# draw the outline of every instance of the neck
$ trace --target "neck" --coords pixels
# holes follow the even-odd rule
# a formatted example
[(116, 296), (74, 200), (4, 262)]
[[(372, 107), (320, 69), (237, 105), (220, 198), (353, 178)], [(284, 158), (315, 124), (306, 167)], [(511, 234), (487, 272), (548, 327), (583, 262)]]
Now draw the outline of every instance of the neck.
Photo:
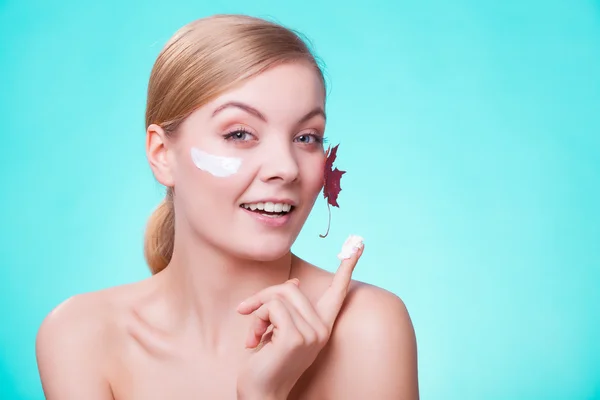
[(172, 259), (163, 273), (167, 291), (168, 302), (172, 304), (173, 316), (186, 328), (193, 327), (196, 335), (199, 329), (200, 340), (208, 347), (213, 348), (218, 347), (229, 339), (241, 340), (242, 346), (248, 330), (250, 319), (237, 313), (236, 308), (243, 300), (267, 287), (285, 282), (292, 275), (292, 262), (295, 257), (289, 252), (279, 259), (263, 262), (236, 257), (190, 234), (180, 239), (176, 238)]

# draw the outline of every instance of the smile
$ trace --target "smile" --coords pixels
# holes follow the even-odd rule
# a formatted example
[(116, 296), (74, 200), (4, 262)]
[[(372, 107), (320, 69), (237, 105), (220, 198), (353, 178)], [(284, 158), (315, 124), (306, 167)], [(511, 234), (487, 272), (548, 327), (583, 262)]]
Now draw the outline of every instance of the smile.
[(275, 214), (288, 213), (293, 209), (293, 205), (286, 203), (261, 202), (260, 202), (256, 203), (252, 203), (242, 204), (241, 207), (245, 208), (251, 211), (256, 211), (260, 213), (263, 212), (270, 215)]
[(295, 210), (295, 206), (289, 203), (261, 202), (256, 203), (246, 203), (239, 205), (243, 210), (254, 217), (259, 221), (269, 226), (275, 227), (284, 225), (290, 218), (291, 213)]

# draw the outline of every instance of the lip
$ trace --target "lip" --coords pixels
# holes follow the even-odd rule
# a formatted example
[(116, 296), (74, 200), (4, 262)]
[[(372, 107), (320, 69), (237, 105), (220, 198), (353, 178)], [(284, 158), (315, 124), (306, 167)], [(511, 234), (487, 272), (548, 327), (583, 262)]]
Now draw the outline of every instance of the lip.
[(268, 198), (266, 199), (254, 200), (246, 202), (246, 201), (241, 203), (240, 205), (243, 204), (251, 204), (271, 202), (272, 203), (283, 203), (291, 205), (295, 207), (297, 206), (297, 202), (288, 198)]
[(241, 210), (250, 216), (254, 218), (259, 222), (267, 226), (272, 227), (281, 227), (285, 225), (290, 221), (291, 217), (292, 211), (282, 215), (278, 217), (267, 217), (258, 213), (249, 210), (243, 207), (240, 207)]

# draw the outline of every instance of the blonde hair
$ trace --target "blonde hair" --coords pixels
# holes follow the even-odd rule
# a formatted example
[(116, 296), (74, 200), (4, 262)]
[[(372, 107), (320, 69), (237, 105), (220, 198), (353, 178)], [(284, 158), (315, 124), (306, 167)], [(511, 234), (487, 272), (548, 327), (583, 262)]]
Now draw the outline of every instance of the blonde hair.
[[(216, 15), (194, 21), (179, 29), (163, 48), (152, 69), (149, 81), (145, 122), (147, 127), (152, 123), (162, 127), (168, 136), (174, 136), (180, 123), (195, 110), (221, 94), (244, 81), (278, 64), (299, 61), (306, 61), (316, 69), (325, 89), (323, 73), (315, 57), (297, 33), (276, 23), (245, 15)], [(165, 198), (151, 216), (146, 228), (144, 254), (152, 274), (162, 271), (169, 263), (173, 253), (175, 229), (175, 212), (173, 204), (174, 189), (169, 186)]]

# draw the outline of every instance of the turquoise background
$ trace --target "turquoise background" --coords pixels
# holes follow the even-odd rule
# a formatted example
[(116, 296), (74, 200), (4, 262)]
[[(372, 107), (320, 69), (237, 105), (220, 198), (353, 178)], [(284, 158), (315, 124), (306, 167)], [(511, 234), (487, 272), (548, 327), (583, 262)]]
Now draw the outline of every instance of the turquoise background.
[(149, 275), (141, 254), (145, 221), (164, 193), (152, 177), (145, 158), (143, 120), (147, 79), (155, 57), (175, 30), (190, 20), (216, 13), (246, 13), (275, 20), (305, 33), (324, 62), (330, 87), (328, 136), (332, 144), (341, 143), (336, 166), (349, 172), (343, 177), (338, 209), (334, 209), (330, 237), (319, 239), (327, 224), (327, 208), (321, 196), (295, 247), (298, 254), (329, 270), (335, 270), (337, 250), (349, 232), (364, 235), (368, 247), (354, 277), (385, 288), (401, 296), (410, 310), (418, 337), (420, 386), (423, 399), (600, 399), (600, 42), (600, 1), (375, 1), (351, 3), (304, 0), (286, 4), (280, 1), (32, 1), (0, 0), (1, 233), (0, 248), (0, 399), (42, 399), (34, 352), (35, 333), (43, 317), (58, 303), (74, 294), (139, 280)]

